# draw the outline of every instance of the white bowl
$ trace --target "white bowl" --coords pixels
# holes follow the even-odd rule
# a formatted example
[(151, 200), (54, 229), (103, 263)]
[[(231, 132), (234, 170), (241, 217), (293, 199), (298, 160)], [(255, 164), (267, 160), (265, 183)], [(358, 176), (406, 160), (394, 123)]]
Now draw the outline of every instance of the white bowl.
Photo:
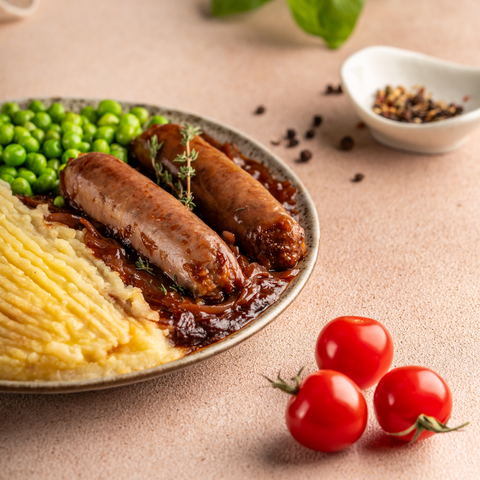
[[(372, 46), (358, 51), (347, 59), (341, 67), (341, 76), (343, 85), (358, 115), (370, 128), (372, 136), (379, 142), (389, 147), (415, 153), (433, 154), (446, 153), (457, 149), (465, 143), (469, 135), (480, 123), (480, 68), (465, 66), (415, 52), (386, 46)], [(395, 87), (401, 85), (409, 89), (416, 85), (423, 85), (427, 92), (432, 92), (434, 101), (454, 102), (464, 107), (463, 113), (457, 117), (432, 123), (417, 124), (400, 122), (387, 119), (374, 113), (372, 109), (378, 88), (383, 89), (388, 85)], [(466, 96), (471, 98), (467, 101), (463, 100)]]

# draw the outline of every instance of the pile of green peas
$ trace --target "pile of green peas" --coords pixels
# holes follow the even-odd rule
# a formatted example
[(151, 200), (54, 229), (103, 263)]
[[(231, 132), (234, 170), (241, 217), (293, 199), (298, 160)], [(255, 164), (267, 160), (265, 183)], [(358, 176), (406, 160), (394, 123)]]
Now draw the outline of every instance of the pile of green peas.
[(59, 194), (59, 173), (66, 165), (69, 159), (90, 151), (110, 154), (128, 164), (129, 145), (132, 140), (143, 132), (143, 127), (147, 128), (154, 124), (165, 124), (169, 121), (161, 115), (154, 116), (149, 120), (149, 112), (144, 107), (134, 107), (127, 113), (123, 113), (121, 105), (117, 101), (107, 99), (100, 102), (97, 108), (89, 105), (83, 108), (80, 113), (67, 112), (61, 103), (53, 103), (48, 109), (41, 100), (33, 100), (26, 110), (21, 110), (16, 102), (8, 102), (3, 104), (0, 115), (0, 178), (10, 184), (13, 194), (27, 195), (48, 194), (55, 194), (54, 204), (60, 207), (64, 205), (64, 200)]

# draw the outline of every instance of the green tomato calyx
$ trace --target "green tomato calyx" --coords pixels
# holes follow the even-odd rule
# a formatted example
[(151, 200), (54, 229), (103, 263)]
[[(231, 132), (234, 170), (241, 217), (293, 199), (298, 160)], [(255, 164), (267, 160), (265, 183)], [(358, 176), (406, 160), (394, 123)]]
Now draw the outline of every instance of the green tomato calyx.
[(292, 377), (290, 380), (294, 382), (294, 385), (290, 385), (284, 380), (280, 376), (280, 372), (278, 373), (276, 382), (263, 375), (266, 380), (268, 380), (273, 388), (277, 388), (283, 391), (288, 394), (292, 395), (296, 395), (299, 393), (300, 385), (300, 377), (305, 367), (302, 367), (296, 376)]
[(386, 432), (387, 435), (400, 437), (405, 436), (409, 434), (414, 431), (416, 432), (408, 444), (413, 444), (424, 431), (428, 431), (436, 433), (445, 433), (457, 430), (466, 426), (471, 422), (467, 422), (453, 428), (447, 427), (447, 425), (439, 421), (435, 417), (424, 415), (426, 414), (420, 414), (414, 424), (405, 430), (401, 432), (392, 433), (390, 432)]

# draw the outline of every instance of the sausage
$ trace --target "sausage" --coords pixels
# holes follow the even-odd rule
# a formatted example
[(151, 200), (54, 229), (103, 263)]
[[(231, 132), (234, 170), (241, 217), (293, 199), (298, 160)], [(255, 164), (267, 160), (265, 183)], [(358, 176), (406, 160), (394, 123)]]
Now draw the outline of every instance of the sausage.
[[(306, 255), (305, 236), (303, 228), (290, 216), (282, 205), (255, 179), (218, 150), (197, 135), (189, 144), (198, 152), (198, 157), (192, 165), (196, 171), (191, 183), (194, 201), (203, 219), (216, 231), (227, 231), (234, 234), (237, 242), (244, 252), (253, 257), (261, 264), (269, 269), (282, 271), (293, 268)], [(176, 178), (181, 164), (174, 163), (174, 159), (186, 149), (181, 143), (180, 126), (173, 124), (153, 126), (131, 142), (131, 152), (149, 174), (153, 174), (154, 170), (150, 156), (149, 140), (156, 135), (159, 143), (163, 142), (162, 148), (158, 151), (156, 159)]]
[(216, 233), (176, 199), (149, 179), (115, 157), (101, 153), (92, 152), (69, 161), (60, 178), (62, 195), (68, 199), (69, 203), (110, 228), (114, 235), (143, 255), (150, 261), (162, 269), (170, 278), (189, 290), (196, 296), (222, 299), (224, 292), (228, 294), (243, 285), (244, 277), (236, 259), (230, 249)]

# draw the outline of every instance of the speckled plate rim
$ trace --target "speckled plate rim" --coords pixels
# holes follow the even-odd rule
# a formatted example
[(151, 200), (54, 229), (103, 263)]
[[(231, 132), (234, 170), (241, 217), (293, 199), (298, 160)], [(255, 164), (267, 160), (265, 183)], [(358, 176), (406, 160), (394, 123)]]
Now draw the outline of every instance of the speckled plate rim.
[[(299, 294), (308, 280), (314, 268), (318, 254), (320, 235), (320, 230), (317, 213), (313, 201), (302, 183), (294, 172), (277, 156), (256, 140), (234, 128), (219, 121), (183, 110), (125, 101), (118, 101), (125, 110), (137, 105), (147, 109), (151, 115), (159, 114), (167, 117), (173, 122), (187, 122), (200, 127), (207, 133), (222, 142), (234, 141), (243, 153), (267, 165), (279, 179), (289, 179), (298, 188), (297, 203), (301, 224), (305, 230), (308, 253), (298, 266), (300, 272), (277, 302), (255, 319), (238, 331), (218, 342), (175, 361), (131, 373), (93, 379), (66, 381), (10, 381), (0, 380), (0, 392), (42, 394), (68, 393), (99, 390), (132, 384), (155, 378), (190, 366), (219, 354), (239, 344), (264, 328), (285, 310)], [(40, 98), (47, 106), (54, 102), (60, 102), (69, 110), (77, 111), (87, 104), (97, 105), (100, 99), (65, 97)], [(0, 100), (0, 105), (8, 101), (16, 101), (22, 108), (26, 108), (32, 99)]]

